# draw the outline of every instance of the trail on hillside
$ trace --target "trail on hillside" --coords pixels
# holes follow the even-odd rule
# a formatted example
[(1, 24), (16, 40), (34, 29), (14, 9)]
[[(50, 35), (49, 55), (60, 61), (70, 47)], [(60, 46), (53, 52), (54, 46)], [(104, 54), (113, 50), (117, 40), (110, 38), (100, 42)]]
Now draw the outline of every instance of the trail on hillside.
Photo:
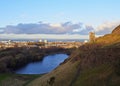
[(81, 67), (79, 62), (79, 66), (77, 71), (74, 77), (69, 86), (73, 86), (73, 85), (77, 79), (77, 78), (80, 74)]

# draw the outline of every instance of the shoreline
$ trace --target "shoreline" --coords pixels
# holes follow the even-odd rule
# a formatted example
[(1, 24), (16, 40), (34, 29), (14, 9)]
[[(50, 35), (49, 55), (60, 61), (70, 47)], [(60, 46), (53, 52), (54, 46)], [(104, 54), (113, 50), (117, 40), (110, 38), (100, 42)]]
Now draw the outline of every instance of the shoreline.
[[(63, 53), (69, 55), (70, 55), (70, 53), (74, 50), (70, 49), (66, 49), (60, 48), (54, 47), (56, 48), (49, 48), (45, 49), (33, 48), (28, 49), (24, 48), (19, 48), (15, 49), (17, 48), (11, 49), (7, 49), (0, 52), (0, 56), (1, 56), (3, 55), (3, 57), (0, 58), (0, 66), (1, 64), (0, 69), (0, 73), (14, 73), (14, 71), (26, 65), (31, 62), (34, 62), (41, 61), (45, 58), (43, 57), (54, 54), (58, 54)], [(6, 54), (8, 55), (6, 56), (4, 56), (5, 53)]]

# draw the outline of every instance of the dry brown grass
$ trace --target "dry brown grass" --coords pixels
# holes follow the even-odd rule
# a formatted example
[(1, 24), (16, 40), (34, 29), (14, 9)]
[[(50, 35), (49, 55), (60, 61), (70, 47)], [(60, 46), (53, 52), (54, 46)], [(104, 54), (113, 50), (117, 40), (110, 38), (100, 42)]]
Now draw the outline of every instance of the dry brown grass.
[(56, 69), (49, 73), (43, 76), (42, 77), (35, 80), (28, 85), (29, 86), (52, 86), (50, 85), (49, 84), (48, 82), (52, 76), (53, 78), (54, 76), (55, 80), (53, 86), (69, 86), (69, 85), (74, 77), (76, 73), (77, 69), (76, 66), (77, 68), (78, 63), (66, 62), (68, 63), (64, 63), (66, 64), (60, 66)]

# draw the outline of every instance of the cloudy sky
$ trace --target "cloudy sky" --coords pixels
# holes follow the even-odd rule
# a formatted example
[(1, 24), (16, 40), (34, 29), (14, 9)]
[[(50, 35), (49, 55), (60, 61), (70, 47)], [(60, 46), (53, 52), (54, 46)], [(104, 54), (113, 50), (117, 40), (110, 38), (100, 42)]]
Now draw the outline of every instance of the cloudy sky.
[(120, 24), (120, 16), (119, 18), (120, 13), (119, 9), (120, 7), (119, 2), (120, 4), (120, 0), (0, 0), (0, 12), (1, 10), (0, 17), (0, 38), (62, 38), (60, 39), (66, 38), (77, 39), (88, 38), (88, 34), (90, 31), (94, 31), (97, 35), (103, 35), (111, 32), (114, 28)]

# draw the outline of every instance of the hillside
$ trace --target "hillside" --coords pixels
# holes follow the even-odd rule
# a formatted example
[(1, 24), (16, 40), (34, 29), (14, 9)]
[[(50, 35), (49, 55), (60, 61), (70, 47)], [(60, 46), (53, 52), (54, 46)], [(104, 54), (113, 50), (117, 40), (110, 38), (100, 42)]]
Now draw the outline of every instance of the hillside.
[(120, 24), (119, 26), (115, 28), (112, 32), (112, 34), (120, 34)]
[(50, 54), (59, 53), (65, 53), (70, 54), (72, 51), (72, 49), (66, 49), (54, 47), (52, 48), (42, 48), (44, 49), (36, 48), (30, 48), (22, 47), (20, 48), (9, 48), (1, 50), (0, 51), (0, 73), (13, 73), (14, 71), (15, 70), (26, 65), (27, 64), (31, 62), (40, 61), (42, 61), (44, 57)]
[(107, 34), (102, 37), (97, 38), (96, 41), (97, 43), (101, 43), (105, 45), (113, 44), (116, 43), (120, 42), (120, 25), (118, 26), (113, 30), (111, 34)]
[(119, 54), (120, 48), (120, 29), (118, 25), (117, 29), (114, 29), (113, 32), (102, 37), (97, 38), (95, 43), (89, 43), (82, 46), (72, 53), (70, 57), (64, 61), (61, 65), (54, 70), (47, 74), (35, 80), (28, 84), (28, 86), (120, 86), (120, 52)]

